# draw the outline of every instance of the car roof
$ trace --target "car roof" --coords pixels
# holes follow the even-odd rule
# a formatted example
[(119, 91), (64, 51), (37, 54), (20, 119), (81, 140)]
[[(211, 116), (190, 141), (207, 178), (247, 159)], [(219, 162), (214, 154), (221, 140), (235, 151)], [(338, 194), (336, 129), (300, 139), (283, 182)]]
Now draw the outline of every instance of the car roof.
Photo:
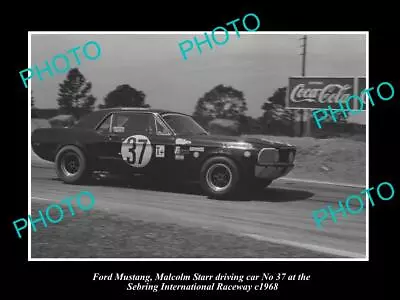
[(170, 114), (178, 114), (180, 115), (191, 116), (186, 114), (167, 110), (147, 108), (135, 107), (116, 107), (114, 108), (98, 109), (86, 115), (75, 124), (74, 127), (79, 128), (95, 128), (105, 117), (111, 113), (120, 112), (134, 112), (145, 111), (151, 113), (156, 113), (161, 115)]
[(112, 108), (100, 109), (96, 111), (101, 111), (109, 113), (111, 112), (115, 112), (122, 111), (127, 112), (131, 111), (132, 112), (145, 111), (153, 113), (157, 113), (161, 115), (166, 114), (172, 113), (175, 114), (188, 115), (186, 114), (174, 111), (167, 110), (161, 109), (148, 108), (136, 107), (114, 107), (116, 108)]

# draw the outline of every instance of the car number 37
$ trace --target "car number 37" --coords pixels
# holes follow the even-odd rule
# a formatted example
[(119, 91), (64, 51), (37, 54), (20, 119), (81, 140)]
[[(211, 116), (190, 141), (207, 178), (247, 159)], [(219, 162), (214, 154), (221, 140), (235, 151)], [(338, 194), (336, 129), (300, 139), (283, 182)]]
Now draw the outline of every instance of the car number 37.
[(122, 142), (121, 149), (121, 154), (124, 161), (128, 164), (133, 167), (141, 168), (146, 166), (150, 162), (153, 150), (150, 140), (146, 136), (140, 135), (134, 135), (127, 138)]

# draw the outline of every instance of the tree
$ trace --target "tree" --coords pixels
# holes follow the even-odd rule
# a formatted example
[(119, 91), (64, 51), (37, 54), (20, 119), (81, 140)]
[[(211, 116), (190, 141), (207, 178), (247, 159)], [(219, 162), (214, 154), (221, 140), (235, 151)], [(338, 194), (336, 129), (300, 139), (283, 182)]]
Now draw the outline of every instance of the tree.
[(132, 87), (128, 84), (118, 85), (113, 91), (110, 91), (104, 99), (104, 105), (100, 104), (98, 108), (126, 107), (149, 107), (151, 106), (145, 103), (145, 93)]
[(260, 134), (262, 130), (262, 128), (260, 125), (259, 119), (258, 118), (254, 118), (250, 116), (247, 116), (243, 115), (242, 117), (241, 115), (239, 120), (240, 126), (240, 133), (243, 134)]
[(68, 73), (65, 80), (59, 84), (58, 100), (59, 108), (61, 113), (73, 115), (77, 119), (93, 110), (96, 99), (92, 94), (90, 94), (92, 87), (92, 83), (86, 80), (84, 76), (79, 70), (78, 68), (72, 68)]
[[(271, 97), (269, 97), (267, 101), (273, 104), (283, 106), (281, 107), (285, 107), (286, 103), (285, 104), (286, 93), (287, 87), (280, 87), (282, 88), (278, 88)], [(263, 107), (262, 109), (264, 109)]]
[(203, 124), (207, 124), (211, 120), (217, 118), (235, 120), (240, 120), (240, 116), (243, 116), (247, 110), (247, 104), (243, 92), (235, 89), (233, 87), (220, 84), (216, 86), (208, 92), (203, 95), (197, 102), (193, 116), (196, 120)]
[(285, 103), (286, 93), (287, 87), (281, 87), (276, 90), (272, 96), (268, 98), (261, 108), (264, 110), (264, 113), (260, 120), (263, 126), (264, 132), (271, 134), (283, 134), (293, 136), (294, 134), (294, 123), (296, 115), (296, 111), (294, 110), (285, 108), (286, 104)]

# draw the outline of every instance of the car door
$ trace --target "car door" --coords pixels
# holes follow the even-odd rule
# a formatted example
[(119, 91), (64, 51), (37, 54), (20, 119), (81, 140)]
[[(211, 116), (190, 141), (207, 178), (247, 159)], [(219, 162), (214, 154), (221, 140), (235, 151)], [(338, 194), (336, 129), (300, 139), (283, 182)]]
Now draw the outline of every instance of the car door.
[(174, 168), (174, 163), (173, 165), (175, 154), (174, 155), (175, 143), (175, 136), (173, 132), (169, 129), (158, 115), (154, 113), (155, 123), (155, 127), (156, 129), (154, 133), (151, 137), (151, 141), (155, 146), (155, 154), (154, 152), (155, 160), (153, 166), (152, 172), (163, 173), (168, 175), (166, 176), (174, 176), (176, 170)]
[(107, 165), (107, 169), (111, 169), (122, 172), (129, 171), (139, 173), (164, 172), (168, 167), (168, 158), (171, 157), (173, 138), (171, 133), (161, 129), (157, 130), (156, 119), (156, 115), (151, 112), (124, 111), (112, 113), (111, 122), (110, 130), (103, 133), (104, 137), (104, 147), (101, 151), (101, 156)]
[(113, 131), (113, 121), (114, 114), (110, 112), (103, 120), (97, 128), (95, 129), (98, 136), (98, 140), (95, 144), (91, 145), (91, 150), (90, 152), (94, 154), (96, 158), (96, 164), (95, 169), (113, 171), (121, 167), (120, 160), (117, 156), (118, 150), (118, 145), (116, 145), (117, 138), (119, 138)]

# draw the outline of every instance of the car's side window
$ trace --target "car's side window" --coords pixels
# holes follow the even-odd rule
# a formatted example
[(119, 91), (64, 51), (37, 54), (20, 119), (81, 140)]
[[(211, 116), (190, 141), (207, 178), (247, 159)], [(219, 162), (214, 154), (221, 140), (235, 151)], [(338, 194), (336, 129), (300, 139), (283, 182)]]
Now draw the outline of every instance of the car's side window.
[(126, 113), (118, 113), (114, 114), (113, 121), (113, 127), (123, 127), (125, 132), (132, 132), (146, 134), (155, 134), (155, 123), (153, 114), (145, 113), (128, 112)]
[(113, 120), (113, 127), (125, 127), (125, 125), (129, 119), (129, 117), (124, 115), (119, 114), (115, 114)]
[(156, 120), (156, 134), (159, 135), (172, 135), (171, 131), (167, 128), (165, 124), (163, 124), (157, 117)]
[(103, 133), (109, 133), (111, 130), (110, 126), (111, 124), (112, 115), (110, 114), (101, 124), (97, 129), (98, 132)]

